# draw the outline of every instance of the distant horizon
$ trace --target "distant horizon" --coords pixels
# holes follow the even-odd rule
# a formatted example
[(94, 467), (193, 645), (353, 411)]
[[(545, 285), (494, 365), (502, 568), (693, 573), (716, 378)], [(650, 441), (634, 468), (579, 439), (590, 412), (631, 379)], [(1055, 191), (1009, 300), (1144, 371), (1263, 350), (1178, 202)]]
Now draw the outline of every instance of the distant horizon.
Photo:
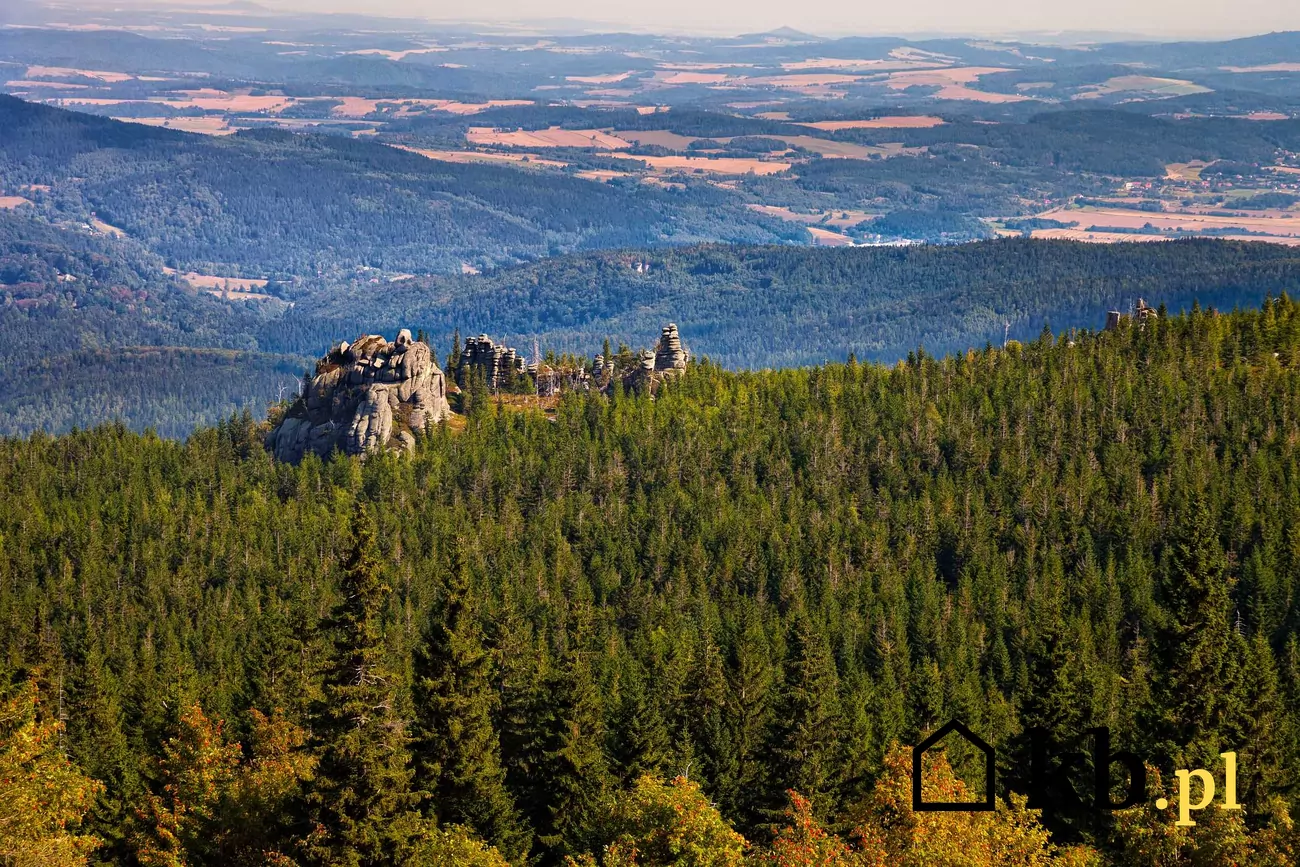
[[(915, 39), (975, 37), (1012, 41), (1214, 41), (1300, 30), (1300, 4), (1285, 0), (1240, 0), (1229, 8), (1202, 0), (1095, 0), (1086, 11), (1061, 5), (1045, 8), (1034, 0), (933, 0), (905, 7), (827, 2), (816, 6), (792, 7), (781, 0), (752, 0), (699, 4), (685, 0), (661, 0), (650, 9), (626, 5), (616, 11), (598, 0), (554, 0), (543, 8), (523, 0), (499, 0), (479, 5), (474, 13), (443, 11), (412, 0), (373, 0), (363, 5), (351, 0), (257, 0), (253, 2), (210, 0), (89, 0), (54, 8), (94, 10), (167, 9), (220, 10), (256, 17), (258, 8), (275, 13), (322, 14), (425, 21), (429, 23), (559, 33), (603, 33), (620, 32), (711, 37), (731, 37), (769, 32), (785, 27), (828, 39), (883, 36)], [(38, 0), (29, 0), (31, 6), (47, 6)]]

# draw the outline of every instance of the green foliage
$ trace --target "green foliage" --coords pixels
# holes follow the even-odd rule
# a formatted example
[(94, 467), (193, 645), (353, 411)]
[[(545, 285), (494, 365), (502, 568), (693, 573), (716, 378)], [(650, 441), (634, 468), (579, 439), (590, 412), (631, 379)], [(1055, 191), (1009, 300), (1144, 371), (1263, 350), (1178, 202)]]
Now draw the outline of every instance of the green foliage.
[[(491, 407), (459, 431), (437, 430), (411, 456), (275, 465), (258, 445), (256, 425), (238, 419), (179, 443), (114, 427), (0, 442), (0, 677), (39, 667), (62, 675), (67, 752), (108, 788), (90, 818), (106, 863), (132, 864), (131, 818), (160, 797), (159, 816), (178, 815), (158, 761), (180, 734), (178, 712), (199, 702), (210, 719), (227, 720), (224, 744), (243, 743), (233, 779), (258, 750), (250, 709), (282, 708), (285, 721), (308, 730), (316, 777), (279, 775), (299, 811), (267, 799), (265, 838), (307, 837), (305, 848), (275, 850), (358, 864), (407, 857), (435, 833), (414, 815), (418, 789), (428, 816), (456, 815), (483, 835), (502, 788), (517, 808), (539, 864), (605, 854), (600, 821), (623, 777), (648, 768), (689, 777), (729, 824), (762, 845), (793, 784), (808, 786), (807, 817), (856, 852), (866, 851), (846, 833), (863, 807), (891, 776), (887, 744), (918, 742), (934, 725), (958, 716), (1000, 750), (1035, 723), (1062, 735), (1108, 724), (1116, 744), (1166, 766), (1236, 746), (1247, 845), (1286, 853), (1300, 714), (1300, 648), (1295, 639), (1300, 551), (1300, 308), (1283, 296), (1254, 311), (1210, 312), (936, 358), (920, 351), (894, 367), (855, 363), (802, 370), (729, 372), (703, 361), (655, 396), (568, 394), (552, 416)], [(1062, 824), (1011, 808), (1015, 858), (1067, 857), (1038, 843)], [(1074, 834), (1119, 865), (1129, 844), (1105, 827), (1080, 826)], [(229, 819), (210, 833), (178, 833), (190, 863), (207, 862)], [(955, 779), (972, 776), (967, 756), (951, 750)], [(349, 535), (349, 515), (375, 526)]]
[(304, 847), (312, 863), (358, 867), (391, 863), (408, 842), (416, 796), (411, 790), (407, 740), (395, 705), (399, 687), (395, 673), (385, 664), (381, 621), (384, 598), (390, 592), (377, 557), (374, 522), (368, 513), (357, 516), (353, 529), (354, 543), (339, 587), (342, 595), (325, 627), (332, 646), (326, 661), (323, 694), (311, 717), (313, 745), (321, 758), (307, 798), (311, 829)]

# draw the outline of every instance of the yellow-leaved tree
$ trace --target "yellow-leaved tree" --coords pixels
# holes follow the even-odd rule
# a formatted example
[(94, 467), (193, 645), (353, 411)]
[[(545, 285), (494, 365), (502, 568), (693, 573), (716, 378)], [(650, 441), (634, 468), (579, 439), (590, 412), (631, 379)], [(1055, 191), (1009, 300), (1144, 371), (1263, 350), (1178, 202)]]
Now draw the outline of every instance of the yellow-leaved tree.
[(151, 795), (139, 815), (143, 829), (135, 841), (137, 858), (144, 867), (190, 867), (201, 864), (246, 865), (283, 864), (289, 860), (277, 849), (279, 827), (290, 801), (310, 775), (315, 760), (302, 749), (306, 732), (278, 716), (271, 717), (252, 711), (252, 735), (247, 751), (238, 743), (226, 741), (221, 722), (210, 719), (197, 703), (183, 711), (175, 735), (165, 743), (160, 763), (163, 791)]
[(578, 859), (566, 859), (570, 867), (729, 867), (742, 867), (748, 843), (729, 824), (693, 781), (680, 777), (669, 782), (647, 775), (639, 778), (631, 790), (614, 796), (606, 805), (600, 824), (600, 834), (607, 842), (599, 855), (587, 854)]
[(60, 749), (61, 722), (41, 717), (38, 688), (28, 681), (0, 696), (0, 865), (7, 867), (73, 867), (84, 864), (100, 842), (94, 837), (77, 833), (77, 828), (99, 792), (100, 784), (82, 774)]
[[(1094, 851), (1081, 847), (1061, 849), (1052, 844), (1035, 811), (1026, 808), (1022, 797), (1013, 795), (1009, 804), (1000, 802), (993, 812), (915, 812), (912, 808), (911, 756), (908, 750), (896, 747), (887, 756), (883, 773), (871, 794), (847, 816), (853, 829), (850, 844), (830, 834), (817, 821), (807, 799), (792, 791), (786, 827), (778, 831), (771, 846), (760, 857), (766, 867), (1093, 867), (1102, 863)], [(923, 767), (922, 789), (927, 800), (959, 802), (975, 800), (940, 753)]]

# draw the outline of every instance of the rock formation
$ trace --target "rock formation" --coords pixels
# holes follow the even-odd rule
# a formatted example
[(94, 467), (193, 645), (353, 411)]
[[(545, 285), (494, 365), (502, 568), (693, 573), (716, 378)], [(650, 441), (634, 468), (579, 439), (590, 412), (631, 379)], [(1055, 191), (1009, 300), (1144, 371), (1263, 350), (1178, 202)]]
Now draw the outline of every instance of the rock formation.
[(1131, 319), (1140, 326), (1144, 325), (1148, 320), (1160, 318), (1158, 310), (1147, 305), (1144, 299), (1139, 297), (1131, 315), (1114, 310), (1108, 311), (1104, 331), (1116, 331), (1124, 321)]
[[(466, 342), (459, 360), (459, 369), (462, 379), (474, 367), (481, 368), (488, 388), (495, 389), (503, 386), (511, 370), (517, 375), (526, 371), (524, 360), (513, 347), (494, 343), (485, 333), (475, 338), (471, 337)], [(458, 385), (465, 386), (463, 381)]]
[(452, 413), (446, 398), (446, 380), (427, 343), (413, 341), (409, 330), (403, 329), (392, 344), (379, 335), (362, 336), (352, 344), (343, 341), (317, 362), (312, 380), (276, 428), (269, 433), (265, 443), (276, 459), (297, 464), (309, 451), (323, 457), (336, 449), (350, 455), (362, 455), (384, 449), (410, 451), (415, 445), (414, 432), (423, 431), (427, 426), (444, 420)]
[(688, 355), (682, 346), (676, 323), (670, 323), (663, 327), (660, 340), (654, 355), (654, 370), (659, 372), (674, 371), (684, 371), (687, 365)]

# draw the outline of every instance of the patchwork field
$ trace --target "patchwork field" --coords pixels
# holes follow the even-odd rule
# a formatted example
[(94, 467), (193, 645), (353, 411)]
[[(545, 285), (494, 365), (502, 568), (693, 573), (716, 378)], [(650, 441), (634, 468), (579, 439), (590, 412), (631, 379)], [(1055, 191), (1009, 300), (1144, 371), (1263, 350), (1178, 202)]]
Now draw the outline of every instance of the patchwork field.
[(226, 118), (218, 116), (206, 116), (204, 117), (143, 118), (135, 117), (117, 117), (113, 119), (125, 122), (165, 128), (194, 133), (219, 136), (233, 134), (239, 130), (231, 125)]
[(135, 77), (127, 73), (62, 67), (40, 66), (29, 66), (24, 77), (30, 79), (76, 77), (97, 79), (109, 83), (117, 83), (131, 80)]
[(881, 214), (859, 210), (833, 210), (828, 213), (798, 213), (785, 206), (750, 204), (746, 206), (753, 210), (788, 221), (802, 223), (806, 225), (817, 225), (838, 228), (846, 228), (881, 215)]
[(593, 148), (611, 150), (631, 147), (632, 143), (598, 129), (570, 130), (553, 127), (545, 130), (527, 131), (522, 130), (508, 131), (487, 127), (471, 127), (467, 133), (467, 139), (471, 144), (491, 146), (502, 146), (531, 148), (554, 147)]
[(391, 145), (398, 149), (413, 152), (430, 159), (458, 163), (485, 162), (508, 162), (525, 166), (543, 166), (561, 168), (568, 166), (566, 162), (550, 159), (545, 159), (535, 154), (519, 153), (502, 153), (429, 149), (423, 149), (398, 145)]
[(1187, 80), (1151, 77), (1138, 75), (1113, 77), (1099, 85), (1091, 86), (1084, 92), (1077, 94), (1075, 98), (1086, 99), (1128, 92), (1143, 92), (1169, 96), (1184, 96), (1211, 92), (1210, 88), (1204, 87)]
[(265, 288), (268, 282), (266, 279), (225, 277), (221, 276), (201, 274), (193, 271), (184, 273), (164, 266), (163, 271), (168, 274), (179, 277), (195, 287), (207, 290), (226, 290), (251, 293), (255, 290)]
[(740, 158), (718, 158), (679, 156), (640, 156), (614, 152), (609, 155), (618, 158), (643, 161), (653, 169), (666, 172), (698, 172), (731, 175), (742, 175), (752, 172), (758, 175), (767, 175), (776, 174), (790, 169), (792, 164), (788, 162), (770, 161)]
[[(1280, 211), (1255, 212), (1250, 215), (1219, 216), (1202, 212), (1156, 213), (1123, 208), (1088, 207), (1079, 208), (1057, 208), (1041, 213), (1039, 217), (1080, 224), (1074, 228), (1056, 228), (1033, 231), (1034, 237), (1069, 238), (1080, 240), (1141, 240), (1144, 236), (1156, 239), (1168, 237), (1166, 233), (1181, 230), (1188, 232), (1216, 231), (1216, 235), (1249, 240), (1276, 241), (1280, 243), (1300, 243), (1300, 214)], [(1105, 232), (1110, 228), (1126, 229), (1134, 232)], [(1231, 230), (1242, 230), (1243, 234), (1236, 235)]]
[(887, 116), (877, 118), (858, 120), (833, 120), (801, 123), (800, 125), (829, 132), (847, 129), (907, 129), (930, 128), (942, 125), (946, 122), (941, 118), (932, 116)]
[(614, 135), (621, 139), (641, 145), (655, 145), (677, 150), (685, 150), (695, 139), (694, 137), (681, 135), (664, 130), (640, 131), (615, 130)]
[(1018, 95), (995, 93), (976, 90), (969, 86), (985, 75), (1009, 71), (998, 67), (946, 67), (892, 72), (882, 82), (888, 89), (899, 91), (919, 86), (940, 88), (933, 96), (938, 99), (966, 100), (997, 103), (1023, 101), (1030, 98)]
[(853, 246), (853, 240), (844, 235), (824, 228), (810, 226), (806, 229), (813, 237), (814, 243), (818, 246)]

